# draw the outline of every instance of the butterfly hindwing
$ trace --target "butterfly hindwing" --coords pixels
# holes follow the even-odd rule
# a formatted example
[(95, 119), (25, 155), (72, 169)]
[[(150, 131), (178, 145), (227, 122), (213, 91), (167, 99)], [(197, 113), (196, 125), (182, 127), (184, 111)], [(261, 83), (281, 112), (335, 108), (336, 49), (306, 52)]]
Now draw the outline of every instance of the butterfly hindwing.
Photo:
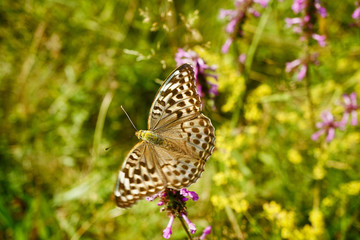
[(165, 184), (163, 180), (163, 176), (159, 173), (155, 160), (153, 159), (154, 155), (150, 151), (148, 144), (144, 142), (140, 142), (132, 149), (125, 159), (123, 166), (119, 172), (116, 184), (115, 191), (116, 202), (119, 207), (125, 208), (130, 206), (143, 197), (150, 196), (164, 189)]

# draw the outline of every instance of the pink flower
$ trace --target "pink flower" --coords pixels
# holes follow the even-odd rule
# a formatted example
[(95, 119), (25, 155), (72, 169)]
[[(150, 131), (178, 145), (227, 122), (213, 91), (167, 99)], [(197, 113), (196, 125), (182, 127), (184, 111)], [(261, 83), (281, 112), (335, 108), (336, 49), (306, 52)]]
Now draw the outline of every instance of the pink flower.
[(147, 201), (152, 201), (161, 195), (159, 194), (161, 193), (157, 193), (153, 195), (145, 198)]
[(287, 62), (286, 65), (286, 72), (291, 72), (296, 70), (298, 71), (297, 76), (297, 78), (300, 82), (306, 75), (307, 70), (307, 66), (301, 59), (297, 59), (291, 62)]
[(312, 34), (312, 38), (318, 42), (319, 46), (323, 47), (327, 44), (325, 42), (326, 36), (317, 34)]
[(360, 17), (360, 7), (359, 7), (355, 9), (352, 15), (352, 18), (355, 19), (359, 19)]
[(195, 224), (194, 224), (188, 219), (186, 215), (182, 213), (181, 215), (185, 221), (187, 223), (191, 234), (193, 234), (197, 231), (196, 230)]
[(174, 221), (174, 217), (175, 219), (174, 215), (171, 215), (170, 218), (169, 222), (167, 226), (163, 231), (163, 237), (167, 239), (169, 239), (172, 233), (171, 229)]
[(247, 57), (245, 53), (244, 53), (240, 54), (240, 55), (238, 59), (239, 62), (243, 64), (245, 64), (246, 58)]
[(180, 188), (180, 193), (182, 196), (187, 197), (187, 196), (191, 198), (193, 201), (197, 201), (199, 198), (196, 192), (192, 191), (188, 191), (186, 188), (182, 188), (181, 190)]
[(298, 82), (299, 81), (301, 81), (306, 76), (307, 70), (307, 65), (303, 64), (300, 66), (300, 67), (299, 71), (297, 75)]
[(317, 141), (320, 136), (324, 134), (327, 134), (326, 141), (329, 142), (334, 138), (335, 134), (335, 129), (338, 128), (342, 127), (341, 123), (334, 120), (334, 116), (333, 115), (330, 111), (326, 110), (327, 111), (323, 111), (321, 115), (322, 121), (323, 122), (318, 122), (316, 125), (316, 127), (320, 129), (320, 130), (314, 133), (311, 138), (312, 138), (313, 141)]
[(306, 0), (294, 0), (294, 1), (291, 8), (292, 8), (293, 12), (296, 14), (300, 13), (301, 11), (305, 9), (306, 5)]
[(321, 17), (325, 18), (327, 15), (326, 9), (322, 6), (321, 5), (319, 0), (315, 0), (315, 7)]
[(352, 119), (350, 124), (353, 126), (357, 125), (358, 124), (357, 113), (358, 106), (357, 103), (357, 97), (355, 92), (354, 92), (349, 95), (345, 94), (343, 96), (345, 111), (342, 118), (341, 123), (344, 127), (347, 123), (350, 115), (351, 115), (351, 119)]
[(211, 226), (209, 226), (205, 228), (202, 234), (199, 239), (202, 240), (204, 240), (207, 235), (211, 233)]
[(226, 53), (228, 52), (231, 45), (233, 41), (232, 38), (228, 38), (224, 44), (221, 49), (221, 52), (225, 54)]

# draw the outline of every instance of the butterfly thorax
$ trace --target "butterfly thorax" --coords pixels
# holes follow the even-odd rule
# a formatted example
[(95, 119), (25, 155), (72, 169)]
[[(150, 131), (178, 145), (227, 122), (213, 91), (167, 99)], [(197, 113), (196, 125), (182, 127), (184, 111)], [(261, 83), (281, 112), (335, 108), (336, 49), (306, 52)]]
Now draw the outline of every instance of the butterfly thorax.
[(140, 130), (135, 133), (135, 134), (139, 139), (144, 141), (150, 143), (157, 145), (163, 145), (164, 143), (164, 139), (157, 134), (152, 131), (148, 130)]

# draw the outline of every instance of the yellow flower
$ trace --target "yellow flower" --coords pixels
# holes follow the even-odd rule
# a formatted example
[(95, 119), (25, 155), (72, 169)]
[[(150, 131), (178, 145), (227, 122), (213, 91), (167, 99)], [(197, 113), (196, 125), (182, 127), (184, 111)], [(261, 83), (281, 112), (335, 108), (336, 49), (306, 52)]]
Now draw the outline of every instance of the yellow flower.
[(299, 152), (300, 151), (296, 151), (298, 150), (292, 148), (288, 151), (287, 156), (290, 162), (294, 164), (298, 164), (302, 162), (302, 157)]
[(360, 190), (360, 181), (352, 181), (341, 185), (340, 189), (341, 189), (342, 192), (348, 195), (352, 195), (354, 196), (359, 194)]
[(216, 173), (213, 177), (213, 181), (215, 182), (215, 185), (219, 186), (227, 184), (228, 180), (227, 181), (227, 177), (224, 172), (220, 172)]
[(271, 203), (267, 203), (263, 204), (263, 208), (266, 214), (266, 216), (269, 220), (273, 221), (277, 216), (280, 212), (281, 210), (281, 206), (274, 201), (269, 202)]
[(322, 164), (318, 164), (314, 167), (313, 172), (314, 179), (319, 180), (323, 179), (326, 173), (326, 171), (323, 166)]
[(213, 206), (221, 210), (225, 208), (225, 206), (229, 205), (229, 201), (226, 197), (218, 195), (215, 195), (211, 197), (211, 202)]
[(231, 199), (231, 207), (238, 213), (242, 213), (247, 211), (248, 210), (249, 204), (247, 200), (245, 199), (238, 200), (236, 199), (232, 199), (231, 197), (230, 201)]
[(310, 216), (309, 219), (311, 223), (315, 234), (317, 235), (321, 235), (324, 231), (324, 221), (322, 212), (318, 209), (314, 209), (310, 212)]

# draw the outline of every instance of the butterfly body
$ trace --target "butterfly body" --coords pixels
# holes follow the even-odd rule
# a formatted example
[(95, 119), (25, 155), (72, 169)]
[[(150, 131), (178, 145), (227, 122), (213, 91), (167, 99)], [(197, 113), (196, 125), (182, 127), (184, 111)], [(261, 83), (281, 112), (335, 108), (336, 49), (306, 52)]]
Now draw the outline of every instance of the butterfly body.
[(135, 133), (135, 134), (139, 139), (140, 140), (147, 141), (145, 142), (151, 143), (157, 145), (163, 145), (164, 141), (164, 139), (160, 136), (152, 131), (148, 130), (140, 130)]
[(187, 187), (196, 182), (203, 172), (205, 163), (213, 152), (215, 145), (215, 130), (211, 123), (210, 119), (201, 113), (201, 101), (197, 91), (193, 68), (188, 64), (184, 64), (173, 71), (170, 75), (164, 82), (157, 93), (150, 110), (148, 121), (148, 130), (141, 130), (136, 132), (136, 135), (141, 141), (133, 147), (127, 156), (119, 173), (114, 192), (118, 206), (124, 208), (129, 207), (141, 199), (159, 192), (166, 188), (179, 189)]

